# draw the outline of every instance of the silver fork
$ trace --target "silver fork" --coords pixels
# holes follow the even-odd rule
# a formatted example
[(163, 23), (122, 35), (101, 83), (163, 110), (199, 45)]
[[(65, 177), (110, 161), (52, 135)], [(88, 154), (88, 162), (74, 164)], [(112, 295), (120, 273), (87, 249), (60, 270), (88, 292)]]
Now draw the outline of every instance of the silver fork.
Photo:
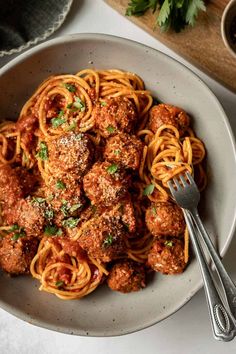
[[(232, 340), (236, 334), (236, 287), (226, 271), (216, 250), (205, 228), (202, 223), (198, 213), (197, 207), (200, 200), (200, 193), (190, 173), (186, 172), (185, 176), (181, 175), (179, 177), (181, 184), (177, 178), (174, 178), (168, 182), (171, 193), (176, 202), (183, 210), (186, 222), (195, 251), (197, 257), (199, 262), (203, 278), (206, 296), (214, 335), (216, 339), (227, 341)], [(219, 293), (215, 285), (213, 277), (211, 273), (211, 269), (206, 260), (197, 236), (196, 229), (201, 236), (218, 274), (229, 310), (227, 311), (222, 301)]]

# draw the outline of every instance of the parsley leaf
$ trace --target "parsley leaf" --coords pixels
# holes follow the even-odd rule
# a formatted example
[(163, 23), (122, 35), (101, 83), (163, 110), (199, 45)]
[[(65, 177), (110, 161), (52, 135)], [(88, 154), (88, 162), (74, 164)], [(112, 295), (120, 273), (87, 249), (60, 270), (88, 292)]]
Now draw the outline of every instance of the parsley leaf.
[(116, 155), (119, 155), (121, 152), (121, 150), (117, 149), (119, 150), (115, 150), (112, 152)]
[(145, 14), (148, 9), (151, 9), (154, 13), (158, 7), (160, 9), (159, 13), (157, 12), (156, 18), (156, 22), (160, 27), (162, 31), (166, 31), (170, 28), (177, 32), (181, 31), (187, 25), (194, 25), (199, 12), (200, 11), (206, 11), (206, 8), (204, 0), (131, 0), (128, 4), (126, 12), (126, 16), (141, 16)]
[(81, 209), (82, 204), (81, 203), (77, 203), (77, 204), (72, 205), (69, 210), (70, 213), (72, 213), (79, 209), (80, 207)]
[(45, 198), (39, 197), (33, 197), (31, 201), (31, 203), (38, 205), (43, 203), (47, 200)]
[(157, 212), (156, 207), (152, 207), (152, 211), (154, 215), (157, 215)]
[(108, 168), (107, 166), (107, 171), (109, 174), (113, 174), (117, 172), (118, 168), (118, 165), (117, 164), (114, 164), (110, 165)]
[(61, 110), (58, 115), (57, 117), (51, 119), (52, 126), (55, 128), (56, 128), (65, 123), (67, 121), (63, 118), (64, 114), (64, 112), (65, 111)]
[(113, 235), (112, 234), (108, 234), (108, 235), (104, 241), (103, 244), (104, 247), (108, 247), (112, 245), (114, 238), (113, 240)]
[(20, 238), (26, 236), (26, 234), (24, 230), (20, 231), (16, 233), (15, 232), (11, 239), (14, 241), (16, 241)]
[(66, 185), (60, 180), (57, 180), (56, 184), (56, 188), (62, 190), (66, 189)]
[(55, 283), (55, 286), (59, 288), (60, 287), (64, 286), (65, 285), (64, 281), (60, 281), (62, 280), (58, 281)]
[(46, 143), (42, 141), (43, 142), (40, 142), (39, 146), (39, 150), (36, 156), (37, 158), (38, 156), (41, 160), (45, 160), (44, 161), (48, 159), (48, 149)]
[(198, 14), (198, 11), (201, 10), (206, 11), (206, 7), (205, 6), (204, 1), (200, 0), (189, 0), (189, 3), (188, 8), (186, 14), (186, 22), (192, 26), (194, 26), (195, 22), (196, 22), (196, 18)]
[(74, 130), (75, 129), (77, 125), (76, 121), (74, 121), (65, 129), (68, 131)]
[(114, 133), (116, 129), (114, 126), (110, 125), (109, 124), (106, 128), (106, 130), (110, 133)]
[(18, 224), (13, 224), (9, 229), (8, 231), (13, 232), (11, 231), (19, 230), (19, 228)]
[(58, 231), (62, 229), (57, 229), (59, 228), (55, 225), (47, 225), (44, 230), (44, 234), (46, 234), (48, 236), (58, 235)]
[(172, 247), (173, 246), (173, 242), (171, 241), (165, 241), (164, 244), (169, 247)]
[(45, 218), (49, 219), (53, 219), (54, 215), (54, 211), (52, 209), (48, 208), (47, 208), (44, 213)]
[(143, 195), (146, 196), (151, 195), (153, 192), (155, 188), (156, 187), (152, 184), (150, 184), (147, 186), (146, 187), (143, 192)]
[(67, 219), (62, 222), (63, 226), (66, 227), (71, 228), (75, 228), (79, 222), (80, 219), (79, 218), (75, 218), (71, 217)]
[(78, 109), (82, 112), (86, 111), (85, 110), (85, 104), (80, 98), (76, 96), (75, 98), (75, 102), (73, 104), (74, 107)]
[(108, 104), (104, 101), (103, 101), (100, 103), (102, 107), (108, 106), (106, 105)]
[(76, 92), (76, 87), (74, 85), (67, 83), (63, 84), (63, 85), (68, 91), (72, 92)]

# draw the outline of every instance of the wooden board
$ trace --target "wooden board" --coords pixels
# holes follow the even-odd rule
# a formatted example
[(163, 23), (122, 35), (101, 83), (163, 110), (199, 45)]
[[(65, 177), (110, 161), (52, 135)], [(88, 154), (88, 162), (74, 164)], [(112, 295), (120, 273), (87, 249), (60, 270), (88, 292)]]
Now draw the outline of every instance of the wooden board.
[[(231, 56), (231, 55), (225, 47), (221, 35), (221, 31), (220, 27), (222, 14), (225, 7), (229, 1), (225, 0), (208, 1), (206, 13), (202, 12), (199, 16), (195, 27), (189, 27), (179, 34), (173, 32), (161, 33), (158, 27), (154, 30), (156, 16), (150, 11), (141, 17), (126, 17), (149, 33), (161, 42), (183, 57), (191, 63), (223, 84), (236, 93), (236, 59)], [(124, 16), (128, 4), (130, 0), (103, 0)]]

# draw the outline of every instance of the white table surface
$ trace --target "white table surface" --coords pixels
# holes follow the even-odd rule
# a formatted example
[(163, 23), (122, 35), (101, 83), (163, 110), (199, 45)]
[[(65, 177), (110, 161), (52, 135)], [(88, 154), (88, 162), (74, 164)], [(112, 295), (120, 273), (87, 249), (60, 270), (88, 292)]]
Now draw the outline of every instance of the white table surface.
[[(174, 315), (158, 324), (149, 328), (136, 333), (120, 337), (106, 338), (91, 338), (77, 337), (58, 333), (35, 327), (12, 316), (0, 309), (0, 354), (6, 354), (49, 354), (95, 354), (134, 354), (155, 354), (202, 354), (236, 354), (236, 339), (229, 343), (216, 342), (212, 336), (203, 289), (195, 295), (193, 299)], [(224, 107), (236, 136), (236, 95), (232, 93), (199, 71), (149, 35), (121, 16), (100, 0), (74, 0), (74, 4), (64, 24), (53, 37), (71, 33), (88, 32), (111, 34), (135, 40), (162, 51), (175, 58), (189, 67), (203, 79), (216, 95)], [(236, 252), (236, 237), (235, 237), (224, 260), (224, 264), (236, 282), (236, 274), (235, 258)], [(12, 58), (6, 57), (0, 60), (0, 67)]]

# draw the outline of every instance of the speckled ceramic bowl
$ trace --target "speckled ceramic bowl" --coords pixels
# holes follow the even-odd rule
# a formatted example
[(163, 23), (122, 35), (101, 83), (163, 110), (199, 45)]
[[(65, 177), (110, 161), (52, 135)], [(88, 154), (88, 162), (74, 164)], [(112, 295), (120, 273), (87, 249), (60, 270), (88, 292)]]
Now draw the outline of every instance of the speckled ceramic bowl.
[[(50, 75), (57, 73), (73, 73), (86, 67), (105, 68), (118, 68), (135, 72), (143, 78), (148, 89), (161, 100), (183, 107), (193, 118), (194, 127), (197, 133), (205, 142), (208, 154), (207, 164), (209, 184), (202, 203), (201, 212), (204, 222), (212, 236), (217, 238), (221, 256), (227, 251), (235, 226), (236, 188), (235, 177), (236, 173), (235, 146), (231, 130), (225, 113), (214, 95), (199, 78), (184, 66), (158, 51), (132, 41), (106, 35), (86, 34), (77, 34), (55, 39), (38, 46), (23, 54), (0, 70), (0, 118), (16, 118), (21, 106), (30, 96), (40, 82)], [(193, 259), (185, 272), (178, 276), (163, 276), (157, 273), (143, 291), (126, 295), (113, 292), (103, 285), (89, 296), (81, 300), (63, 301), (52, 295), (38, 291), (39, 283), (28, 277), (17, 277), (12, 279), (2, 273), (0, 277), (0, 306), (16, 316), (33, 324), (54, 330), (78, 335), (101, 336), (119, 335), (139, 330), (161, 321), (183, 306), (197, 291), (202, 284), (197, 262)]]

